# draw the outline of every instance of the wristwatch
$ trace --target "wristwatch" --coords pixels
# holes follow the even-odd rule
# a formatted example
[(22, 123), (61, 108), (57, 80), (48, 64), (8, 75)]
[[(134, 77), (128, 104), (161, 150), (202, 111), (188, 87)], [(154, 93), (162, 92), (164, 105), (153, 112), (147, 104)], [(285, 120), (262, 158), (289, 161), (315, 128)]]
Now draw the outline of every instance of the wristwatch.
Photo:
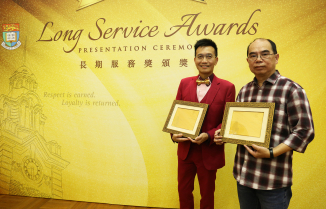
[(270, 157), (271, 159), (274, 158), (273, 149), (274, 148), (269, 148), (270, 153)]

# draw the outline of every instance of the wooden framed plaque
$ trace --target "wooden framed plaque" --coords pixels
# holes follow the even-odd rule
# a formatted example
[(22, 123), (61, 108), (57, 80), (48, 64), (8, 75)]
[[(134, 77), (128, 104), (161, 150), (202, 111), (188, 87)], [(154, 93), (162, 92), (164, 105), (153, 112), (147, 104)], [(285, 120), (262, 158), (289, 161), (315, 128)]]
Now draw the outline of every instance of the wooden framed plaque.
[(237, 144), (247, 145), (251, 146), (253, 144), (264, 147), (269, 148), (270, 139), (273, 121), (274, 110), (275, 108), (275, 103), (237, 102), (227, 102), (226, 105), (223, 118), (221, 130), (222, 141), (225, 142)]
[(184, 137), (189, 137), (193, 139), (199, 135), (208, 107), (208, 104), (192, 102), (178, 100), (174, 100), (172, 105), (168, 116), (162, 131), (175, 134), (182, 133)]

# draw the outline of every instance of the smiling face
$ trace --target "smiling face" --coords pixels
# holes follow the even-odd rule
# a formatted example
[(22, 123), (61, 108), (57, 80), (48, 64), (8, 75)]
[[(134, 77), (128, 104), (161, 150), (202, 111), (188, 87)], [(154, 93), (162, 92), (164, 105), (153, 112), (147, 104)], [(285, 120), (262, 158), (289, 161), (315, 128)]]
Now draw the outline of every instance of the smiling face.
[[(276, 68), (276, 64), (278, 63), (279, 55), (277, 54), (273, 54), (272, 46), (271, 45), (267, 40), (262, 39), (258, 39), (252, 43), (249, 47), (248, 53), (248, 57), (255, 55), (257, 58), (256, 60), (252, 60), (248, 58), (247, 59), (251, 72), (254, 73), (258, 81), (261, 83), (267, 79), (275, 72)], [(262, 59), (261, 56), (268, 54), (272, 54), (267, 58)]]
[(200, 46), (202, 47), (198, 47), (196, 51), (196, 56), (194, 59), (195, 64), (199, 72), (200, 77), (204, 79), (205, 79), (210, 76), (213, 72), (214, 68), (218, 61), (218, 59), (215, 54), (215, 49), (211, 46)]

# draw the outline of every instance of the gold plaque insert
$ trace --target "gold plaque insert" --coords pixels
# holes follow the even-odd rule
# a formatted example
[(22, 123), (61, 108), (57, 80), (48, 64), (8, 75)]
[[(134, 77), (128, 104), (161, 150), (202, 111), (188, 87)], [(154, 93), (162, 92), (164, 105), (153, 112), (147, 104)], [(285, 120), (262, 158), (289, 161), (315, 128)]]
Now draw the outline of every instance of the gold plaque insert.
[(197, 120), (199, 113), (199, 111), (198, 110), (194, 110), (182, 108), (178, 108), (176, 111), (176, 113), (172, 123), (172, 126), (177, 127), (188, 130), (193, 130)]
[(234, 111), (232, 116), (229, 134), (246, 136), (257, 137), (259, 138), (261, 135), (262, 124), (264, 113), (262, 112), (252, 112), (238, 111)]

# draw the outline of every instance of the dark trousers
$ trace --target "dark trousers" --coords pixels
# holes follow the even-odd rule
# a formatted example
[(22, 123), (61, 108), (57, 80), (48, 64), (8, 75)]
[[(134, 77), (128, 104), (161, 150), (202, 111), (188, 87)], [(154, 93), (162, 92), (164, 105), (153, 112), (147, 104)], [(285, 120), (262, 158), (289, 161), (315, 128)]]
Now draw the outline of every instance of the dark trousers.
[(241, 185), (237, 182), (238, 195), (240, 206), (241, 209), (287, 209), (289, 205), (292, 195), (291, 186), (277, 189), (269, 190), (260, 190), (254, 189)]
[(185, 160), (178, 160), (178, 186), (180, 205), (180, 209), (194, 209), (194, 199), (192, 193), (194, 189), (194, 180), (197, 173), (199, 184), (201, 197), (200, 204), (201, 209), (214, 209), (214, 196), (215, 188), (216, 170), (207, 170), (204, 165), (202, 157), (202, 151), (201, 146), (196, 144), (192, 144), (187, 157)]

